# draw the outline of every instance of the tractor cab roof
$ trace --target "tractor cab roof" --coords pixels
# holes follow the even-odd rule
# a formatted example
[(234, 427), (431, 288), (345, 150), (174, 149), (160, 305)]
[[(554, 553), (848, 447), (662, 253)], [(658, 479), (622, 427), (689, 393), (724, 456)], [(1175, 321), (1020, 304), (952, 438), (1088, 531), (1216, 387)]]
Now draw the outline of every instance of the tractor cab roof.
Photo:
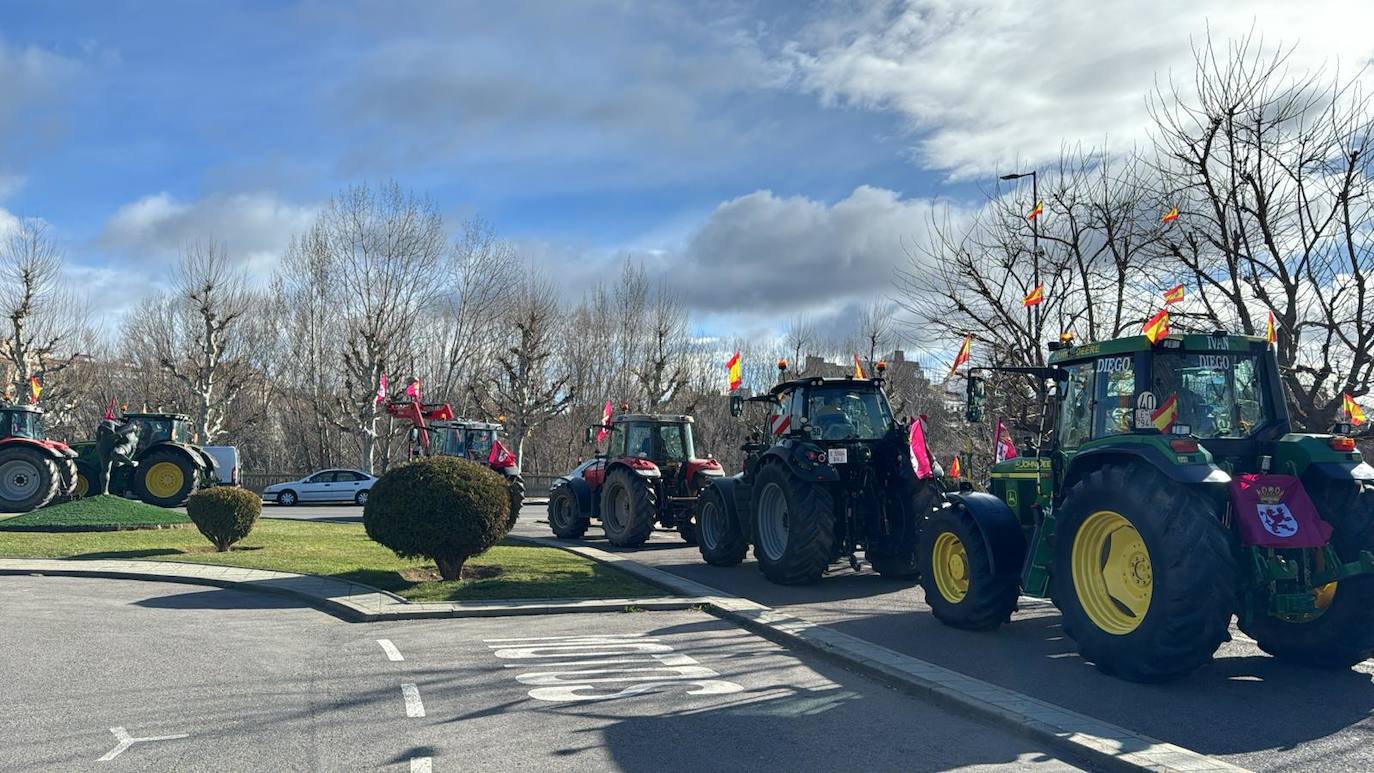
[(448, 428), (470, 430), (489, 430), (499, 432), (503, 431), (503, 425), (498, 423), (464, 419), (454, 419), (452, 420), (441, 420), (429, 422), (431, 427), (442, 428)]
[(825, 377), (816, 376), (795, 379), (777, 384), (765, 395), (760, 395), (750, 399), (775, 399), (778, 395), (804, 387), (812, 387), (835, 386), (852, 389), (857, 388), (867, 388), (880, 389), (885, 382), (883, 378), (857, 379), (851, 376), (839, 377)]
[(43, 410), (37, 406), (31, 404), (13, 403), (11, 404), (0, 404), (0, 410), (6, 411), (27, 412), (42, 414)]
[(1268, 345), (1264, 337), (1228, 333), (1223, 330), (1212, 333), (1173, 333), (1153, 343), (1144, 335), (1129, 336), (1105, 341), (1066, 346), (1051, 351), (1048, 360), (1050, 364), (1057, 365), (1095, 359), (1105, 356), (1129, 354), (1142, 351), (1163, 350), (1178, 350), (1194, 352), (1220, 353), (1227, 352), (1248, 353)]
[(189, 415), (174, 413), (133, 412), (132, 412), (122, 413), (123, 418), (128, 419), (167, 419), (177, 421), (190, 422)]
[(671, 424), (694, 423), (694, 417), (687, 415), (652, 414), (634, 413), (615, 415), (612, 420), (612, 424), (621, 423), (642, 423)]

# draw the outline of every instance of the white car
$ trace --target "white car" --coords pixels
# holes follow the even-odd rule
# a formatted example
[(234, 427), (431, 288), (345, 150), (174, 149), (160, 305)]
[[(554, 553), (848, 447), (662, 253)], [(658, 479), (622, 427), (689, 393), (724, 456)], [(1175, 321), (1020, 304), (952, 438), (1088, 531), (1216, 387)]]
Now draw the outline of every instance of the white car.
[(352, 469), (330, 469), (320, 471), (299, 480), (265, 486), (262, 497), (284, 506), (291, 506), (299, 503), (351, 501), (360, 505), (366, 504), (370, 489), (377, 477), (361, 471)]

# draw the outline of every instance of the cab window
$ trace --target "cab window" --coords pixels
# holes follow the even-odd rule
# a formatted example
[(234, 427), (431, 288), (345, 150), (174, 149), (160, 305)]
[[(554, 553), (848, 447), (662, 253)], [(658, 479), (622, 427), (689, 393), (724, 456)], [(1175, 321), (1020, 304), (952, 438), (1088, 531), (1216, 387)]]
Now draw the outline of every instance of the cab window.
[(1124, 355), (1115, 357), (1105, 357), (1096, 361), (1093, 366), (1095, 376), (1094, 415), (1094, 432), (1092, 437), (1097, 438), (1131, 432), (1132, 428), (1136, 381), (1133, 355)]
[(608, 455), (612, 458), (622, 457), (626, 455), (626, 427), (621, 424), (612, 425), (610, 442), (608, 450)]
[(643, 456), (647, 458), (653, 458), (652, 429), (649, 425), (637, 423), (629, 426), (626, 433), (626, 450), (628, 456)]
[(1064, 366), (1068, 374), (1067, 379), (1059, 383), (1060, 395), (1060, 421), (1058, 431), (1059, 446), (1066, 449), (1076, 448), (1091, 437), (1092, 423), (1092, 404), (1094, 363), (1089, 362)]

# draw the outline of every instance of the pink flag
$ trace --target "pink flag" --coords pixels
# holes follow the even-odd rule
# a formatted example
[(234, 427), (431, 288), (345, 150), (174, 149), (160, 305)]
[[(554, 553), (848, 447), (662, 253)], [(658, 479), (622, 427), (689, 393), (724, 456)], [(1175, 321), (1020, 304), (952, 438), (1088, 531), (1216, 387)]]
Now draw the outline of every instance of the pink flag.
[(1234, 515), (1242, 543), (1260, 547), (1289, 548), (1314, 548), (1326, 545), (1334, 528), (1321, 519), (1298, 477), (1287, 475), (1250, 473), (1239, 475), (1231, 484), (1231, 497)]
[(912, 420), (909, 437), (909, 444), (912, 467), (918, 479), (926, 479), (934, 476), (930, 454), (927, 446), (924, 427), (925, 415)]
[(1001, 419), (999, 418), (996, 425), (994, 440), (995, 461), (999, 463), (1018, 456), (1015, 445)]
[(376, 402), (381, 403), (385, 402), (387, 396), (388, 386), (388, 382), (386, 374), (383, 372), (380, 376), (379, 383), (376, 395)]
[(502, 443), (498, 441), (494, 441), (490, 453), (488, 462), (490, 467), (497, 468), (504, 468), (515, 466), (516, 462), (515, 456), (508, 452)]
[(601, 428), (598, 431), (596, 437), (598, 443), (602, 442), (609, 435), (612, 422), (612, 402), (608, 399), (604, 405)]
[(420, 379), (412, 377), (408, 382), (404, 393), (409, 397), (419, 400), (420, 396)]
[(103, 416), (103, 420), (114, 420), (115, 416), (115, 411), (116, 399), (112, 397), (107, 407)]

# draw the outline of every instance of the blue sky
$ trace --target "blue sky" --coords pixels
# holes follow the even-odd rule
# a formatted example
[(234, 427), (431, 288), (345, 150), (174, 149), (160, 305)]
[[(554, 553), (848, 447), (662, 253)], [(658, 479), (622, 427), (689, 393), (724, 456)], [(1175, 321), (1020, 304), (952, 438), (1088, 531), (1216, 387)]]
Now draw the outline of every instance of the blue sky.
[(664, 276), (693, 272), (682, 296), (707, 328), (767, 331), (799, 313), (838, 316), (866, 299), (880, 298), (931, 211), (971, 205), (998, 170), (1050, 160), (1065, 142), (1124, 145), (1144, 139), (1144, 94), (1157, 76), (1187, 69), (1190, 39), (1210, 24), (1215, 34), (1243, 34), (1251, 24), (1302, 45), (1306, 61), (1368, 62), (1367, 23), (1331, 25), (1321, 5), (1162, 2), (1137, 10), (1067, 2), (1029, 14), (1023, 2), (876, 0), (630, 2), (586, 0), (579, 2), (215, 2), (0, 2), (0, 174), (0, 226), (16, 217), (42, 218), (62, 240), (76, 280), (100, 292), (131, 273), (153, 288), (181, 246), (194, 238), (218, 238), (260, 277), (328, 195), (353, 182), (392, 179), (432, 198), (448, 219), (482, 215), (574, 293), (611, 271), (624, 253), (640, 256)]

